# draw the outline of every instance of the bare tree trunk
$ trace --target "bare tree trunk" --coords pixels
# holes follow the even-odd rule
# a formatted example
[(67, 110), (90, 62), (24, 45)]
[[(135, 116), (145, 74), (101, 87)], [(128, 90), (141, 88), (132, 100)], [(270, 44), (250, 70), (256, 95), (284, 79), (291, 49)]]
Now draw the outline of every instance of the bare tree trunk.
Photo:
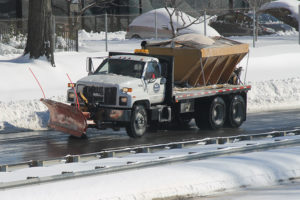
[(230, 11), (233, 11), (234, 4), (233, 0), (229, 0), (229, 7)]
[(29, 0), (29, 6), (28, 29), (28, 35), (26, 47), (23, 55), (29, 54), (30, 58), (36, 59), (42, 56), (46, 56), (49, 61), (51, 62), (52, 66), (55, 66), (54, 59), (53, 46), (53, 42), (52, 37), (54, 37), (52, 34), (53, 30), (52, 21), (52, 11), (51, 0)]

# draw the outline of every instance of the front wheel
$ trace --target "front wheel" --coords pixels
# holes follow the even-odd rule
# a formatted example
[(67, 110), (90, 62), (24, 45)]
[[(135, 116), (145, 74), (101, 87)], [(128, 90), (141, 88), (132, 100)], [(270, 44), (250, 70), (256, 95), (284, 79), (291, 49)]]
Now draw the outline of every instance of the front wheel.
[(146, 132), (147, 126), (147, 113), (144, 106), (142, 105), (135, 105), (133, 108), (130, 122), (126, 127), (126, 129), (128, 136), (135, 138), (140, 137)]

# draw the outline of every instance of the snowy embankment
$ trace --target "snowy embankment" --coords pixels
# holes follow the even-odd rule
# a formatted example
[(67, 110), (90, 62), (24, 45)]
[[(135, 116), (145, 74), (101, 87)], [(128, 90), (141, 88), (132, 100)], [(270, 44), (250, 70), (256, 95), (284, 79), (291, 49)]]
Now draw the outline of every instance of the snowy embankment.
[[(36, 60), (31, 60), (26, 57), (22, 57), (19, 49), (13, 48), (17, 45), (4, 45), (0, 44), (0, 65), (1, 69), (0, 78), (1, 82), (0, 89), (0, 133), (4, 133), (25, 130), (39, 130), (46, 129), (47, 121), (49, 117), (46, 107), (38, 101), (43, 95), (29, 69), (30, 67), (41, 83), (47, 98), (53, 99), (64, 102), (66, 98), (67, 83), (69, 82), (66, 74), (69, 74), (73, 82), (86, 75), (85, 60), (87, 56), (106, 56), (105, 49), (104, 33), (95, 33), (91, 34), (83, 31), (80, 34), (80, 52), (55, 52), (56, 69), (54, 68), (43, 58)], [(247, 62), (247, 57), (239, 64), (244, 67), (244, 73), (248, 62), (246, 80), (247, 84), (252, 84), (252, 89), (249, 93), (248, 112), (258, 112), (270, 110), (296, 108), (300, 108), (300, 47), (298, 44), (298, 36), (295, 34), (286, 34), (285, 36), (277, 35), (265, 37), (259, 37), (256, 48), (252, 48), (252, 39), (249, 37), (236, 37), (231, 39), (233, 39), (250, 44), (250, 55)], [(117, 32), (109, 34), (109, 51), (116, 51), (133, 52), (134, 49), (140, 47), (140, 40), (125, 40), (125, 32)], [(242, 81), (246, 77), (242, 74)]]

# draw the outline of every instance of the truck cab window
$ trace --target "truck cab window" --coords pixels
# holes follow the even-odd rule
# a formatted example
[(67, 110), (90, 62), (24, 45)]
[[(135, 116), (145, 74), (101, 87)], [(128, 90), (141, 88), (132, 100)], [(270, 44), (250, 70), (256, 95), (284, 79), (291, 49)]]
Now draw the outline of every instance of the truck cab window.
[(129, 76), (137, 78), (141, 78), (143, 73), (145, 62), (131, 60), (117, 59), (107, 59), (103, 61), (97, 69), (94, 74), (108, 74), (106, 73), (121, 75), (125, 76)]

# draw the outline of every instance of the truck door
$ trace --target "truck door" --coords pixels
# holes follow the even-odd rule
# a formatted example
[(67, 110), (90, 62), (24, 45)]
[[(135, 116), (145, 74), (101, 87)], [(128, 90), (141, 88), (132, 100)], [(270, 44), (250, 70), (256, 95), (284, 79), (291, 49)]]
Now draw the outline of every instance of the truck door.
[(145, 80), (147, 87), (147, 92), (149, 96), (150, 102), (151, 104), (155, 103), (159, 103), (163, 102), (164, 98), (165, 90), (165, 81), (162, 81), (161, 70), (161, 68), (159, 64), (155, 61), (150, 61), (152, 62), (148, 62), (145, 75)]

